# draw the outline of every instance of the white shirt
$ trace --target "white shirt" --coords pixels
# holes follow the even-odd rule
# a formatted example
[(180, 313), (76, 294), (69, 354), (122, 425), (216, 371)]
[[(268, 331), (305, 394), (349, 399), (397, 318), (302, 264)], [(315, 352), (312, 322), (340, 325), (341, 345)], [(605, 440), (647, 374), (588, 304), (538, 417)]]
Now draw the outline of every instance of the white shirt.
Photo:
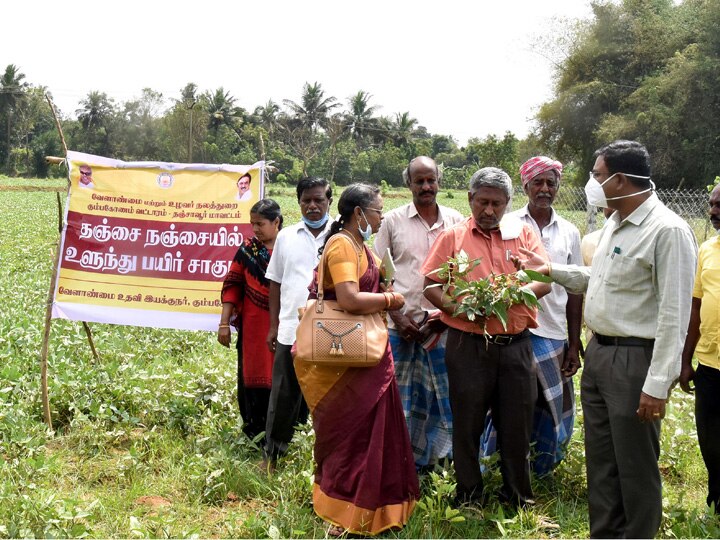
[(298, 308), (305, 306), (308, 296), (308, 287), (312, 279), (313, 272), (319, 261), (318, 250), (323, 244), (332, 222), (329, 218), (325, 227), (317, 237), (313, 236), (309, 229), (302, 221), (292, 226), (283, 229), (278, 233), (266, 273), (266, 278), (280, 284), (280, 308), (278, 333), (277, 342), (286, 345), (292, 345), (296, 338), (296, 329), (299, 323), (298, 314)]
[(651, 363), (642, 391), (658, 399), (667, 399), (670, 388), (679, 375), (681, 366), (681, 355), (688, 326), (698, 249), (694, 235), (687, 223), (669, 209), (653, 194), (621, 223), (617, 211), (608, 219), (593, 258), (592, 267), (580, 266), (552, 265), (552, 278), (572, 292), (586, 292), (584, 313), (587, 326), (597, 334), (615, 337), (637, 337), (655, 340)]
[[(523, 221), (531, 226), (541, 241), (552, 263), (582, 265), (582, 260), (580, 245), (580, 235), (578, 229), (571, 222), (559, 216), (553, 208), (550, 223), (541, 230), (530, 214), (527, 206), (509, 214), (519, 217)], [(565, 288), (553, 282), (551, 292), (539, 300), (542, 310), (538, 311), (537, 319), (538, 327), (530, 329), (531, 333), (541, 337), (562, 340), (567, 339), (567, 327), (566, 308), (568, 296)]]
[[(396, 267), (395, 281), (393, 290), (402, 294), (406, 300), (402, 313), (418, 322), (422, 317), (423, 311), (433, 311), (437, 309), (423, 296), (424, 276), (420, 270), (431, 247), (441, 232), (464, 220), (463, 216), (456, 210), (438, 205), (438, 219), (431, 227), (418, 213), (414, 203), (409, 203), (386, 213), (374, 241), (374, 250), (382, 259), (388, 247)], [(390, 318), (387, 325), (392, 329), (395, 325)]]

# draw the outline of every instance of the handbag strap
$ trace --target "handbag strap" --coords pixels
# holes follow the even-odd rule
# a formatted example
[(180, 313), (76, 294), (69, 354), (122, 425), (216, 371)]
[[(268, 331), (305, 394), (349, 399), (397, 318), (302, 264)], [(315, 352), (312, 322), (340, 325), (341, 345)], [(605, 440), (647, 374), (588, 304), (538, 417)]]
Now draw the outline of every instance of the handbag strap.
[[(317, 293), (316, 312), (321, 313), (323, 312), (323, 302), (324, 294), (323, 290), (324, 286), (324, 270), (326, 259), (326, 255), (330, 246), (338, 237), (347, 235), (338, 232), (329, 239), (325, 246), (319, 263), (317, 275)], [(358, 251), (358, 262), (357, 266), (358, 276), (358, 285), (360, 280), (360, 273), (361, 253)], [(352, 240), (349, 238), (345, 239), (352, 244)], [(365, 249), (364, 243), (362, 248)], [(354, 244), (352, 249), (355, 250)]]

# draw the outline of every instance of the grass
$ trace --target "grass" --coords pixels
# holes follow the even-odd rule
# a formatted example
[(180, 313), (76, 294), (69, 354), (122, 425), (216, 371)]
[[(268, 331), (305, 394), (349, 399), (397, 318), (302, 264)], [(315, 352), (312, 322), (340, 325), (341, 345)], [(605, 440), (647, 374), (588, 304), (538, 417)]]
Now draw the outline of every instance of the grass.
[[(253, 465), (259, 458), (256, 446), (243, 436), (235, 396), (235, 353), (218, 345), (214, 334), (92, 324), (100, 361), (94, 362), (80, 322), (53, 320), (49, 355), (49, 388), (55, 432), (48, 431), (42, 419), (39, 366), (45, 307), (57, 235), (57, 213), (54, 193), (4, 192), (0, 194), (0, 496), (0, 537), (152, 538), (189, 537), (278, 537), (324, 538), (327, 526), (311, 512), (312, 432), (308, 426), (298, 432), (288, 457), (282, 460), (278, 473), (269, 479)], [(470, 538), (474, 537), (571, 538), (588, 536), (581, 411), (567, 457), (549, 479), (533, 481), (538, 503), (532, 510), (515, 512), (495, 503), (481, 511), (456, 512), (448, 507), (455, 486), (452, 468), (423, 478), (421, 503), (404, 530), (383, 535), (392, 538)], [(661, 464), (664, 480), (664, 514), (661, 537), (720, 537), (720, 521), (707, 515), (704, 502), (706, 477), (696, 441), (692, 398), (675, 391), (663, 430)], [(274, 188), (273, 195), (286, 211), (287, 224), (300, 218), (292, 190)], [(458, 191), (452, 198), (442, 195), (440, 201), (467, 213), (466, 197)], [(406, 203), (406, 192), (389, 192), (384, 205), (389, 209)], [(489, 488), (500, 485), (500, 475), (490, 458)], [(20, 185), (28, 182), (0, 178), (0, 185)], [(65, 185), (61, 179), (42, 185)]]

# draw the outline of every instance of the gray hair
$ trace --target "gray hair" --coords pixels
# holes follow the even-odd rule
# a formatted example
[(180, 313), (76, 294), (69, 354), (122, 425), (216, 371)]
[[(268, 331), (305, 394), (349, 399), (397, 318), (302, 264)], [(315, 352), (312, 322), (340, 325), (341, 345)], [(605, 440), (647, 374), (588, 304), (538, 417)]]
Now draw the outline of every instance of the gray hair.
[(469, 191), (473, 193), (482, 187), (486, 187), (500, 189), (505, 193), (508, 199), (508, 209), (510, 209), (512, 200), (512, 181), (509, 175), (501, 169), (494, 167), (484, 167), (475, 172), (469, 180)]

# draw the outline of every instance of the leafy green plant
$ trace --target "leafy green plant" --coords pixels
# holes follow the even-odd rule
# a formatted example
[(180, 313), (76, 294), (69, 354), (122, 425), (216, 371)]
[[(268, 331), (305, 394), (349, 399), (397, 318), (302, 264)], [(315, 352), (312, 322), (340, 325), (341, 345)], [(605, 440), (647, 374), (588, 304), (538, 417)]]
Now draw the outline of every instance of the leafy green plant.
[(540, 306), (536, 295), (526, 285), (534, 281), (549, 283), (552, 279), (532, 270), (521, 270), (511, 274), (498, 274), (492, 273), (486, 278), (471, 280), (469, 276), (473, 269), (481, 263), (481, 259), (471, 259), (465, 251), (461, 250), (455, 258), (450, 258), (435, 271), (442, 282), (427, 287), (442, 287), (443, 293), (450, 298), (449, 305), (454, 306), (454, 315), (465, 315), (470, 321), (477, 322), (485, 332), (487, 318), (496, 317), (506, 330), (507, 326), (508, 312), (511, 306), (521, 304), (535, 308)]

